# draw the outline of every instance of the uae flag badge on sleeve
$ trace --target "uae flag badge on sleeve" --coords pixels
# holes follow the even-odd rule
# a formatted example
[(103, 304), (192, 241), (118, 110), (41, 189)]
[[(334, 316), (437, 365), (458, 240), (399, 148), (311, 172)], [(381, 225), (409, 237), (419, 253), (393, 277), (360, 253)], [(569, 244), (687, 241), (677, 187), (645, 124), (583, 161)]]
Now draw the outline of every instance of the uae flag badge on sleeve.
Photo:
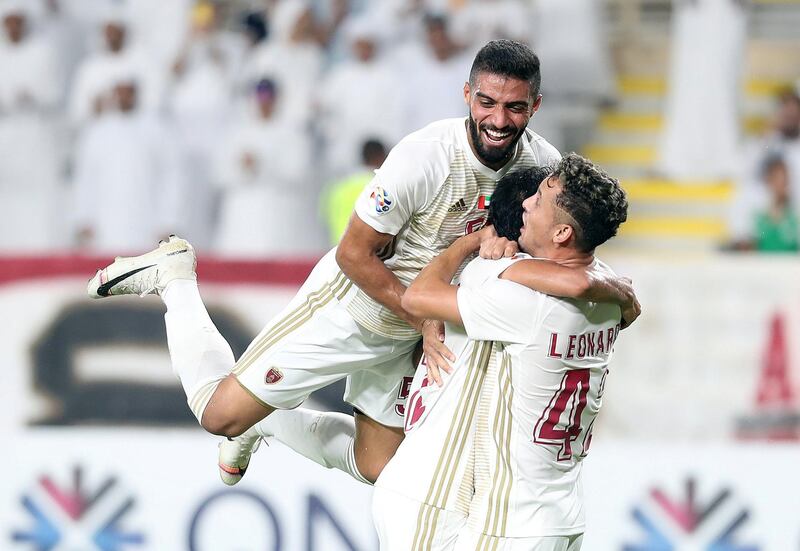
[(481, 195), (478, 200), (478, 209), (481, 210), (487, 210), (490, 205), (491, 199), (491, 195)]

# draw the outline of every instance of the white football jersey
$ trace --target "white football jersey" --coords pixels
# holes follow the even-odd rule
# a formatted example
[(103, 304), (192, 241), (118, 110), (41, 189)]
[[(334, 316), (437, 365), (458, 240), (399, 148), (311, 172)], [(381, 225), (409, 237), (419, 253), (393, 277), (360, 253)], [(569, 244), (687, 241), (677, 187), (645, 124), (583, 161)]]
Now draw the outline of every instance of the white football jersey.
[(584, 514), (580, 474), (582, 460), (589, 448), (593, 423), (599, 410), (610, 358), (620, 327), (621, 312), (619, 306), (551, 297), (498, 277), (511, 264), (529, 256), (517, 255), (513, 258), (496, 261), (476, 259), (466, 267), (458, 293), (459, 309), (468, 338), (495, 341), (494, 358), (484, 379), (475, 419), (474, 468), (475, 493), (469, 509), (469, 526), (473, 530), (495, 537), (525, 537), (569, 535), (584, 532)]
[[(382, 166), (357, 200), (355, 210), (360, 219), (379, 232), (396, 236), (380, 256), (403, 284), (408, 285), (431, 260), (459, 237), (477, 230), (485, 224), (491, 195), (498, 180), (507, 174), (523, 168), (553, 164), (561, 158), (558, 150), (528, 128), (518, 142), (513, 158), (500, 170), (495, 171), (482, 164), (469, 146), (465, 118), (441, 120), (409, 135), (394, 147)], [(360, 291), (348, 308), (350, 314), (364, 327), (382, 336), (398, 339), (417, 339), (419, 334), (388, 309), (374, 301), (365, 293)]]
[(467, 513), (473, 493), (472, 472), (467, 460), (473, 447), (474, 425), (481, 385), (487, 372), (487, 367), (493, 356), (491, 342), (473, 341), (467, 338), (463, 328), (447, 323), (445, 327), (445, 344), (456, 356), (452, 374), (442, 373), (443, 387), (428, 381), (423, 359), (414, 376), (405, 405), (404, 426), (406, 437), (393, 457), (383, 470), (376, 484), (416, 500), (439, 508)]
[(599, 409), (607, 366), (619, 327), (620, 309), (616, 306), (553, 298), (497, 277), (513, 262), (531, 257), (521, 254), (512, 259), (471, 261), (460, 276), (459, 307), (466, 329), (446, 323), (446, 344), (457, 356), (452, 374), (443, 374), (444, 386), (427, 383), (424, 365), (417, 369), (405, 407), (405, 439), (375, 484), (422, 503), (415, 528), (421, 539), (439, 529), (438, 509), (469, 515), (470, 528), (491, 535), (513, 537), (574, 534), (583, 531), (583, 511), (579, 476), (581, 460), (589, 446), (593, 421)]

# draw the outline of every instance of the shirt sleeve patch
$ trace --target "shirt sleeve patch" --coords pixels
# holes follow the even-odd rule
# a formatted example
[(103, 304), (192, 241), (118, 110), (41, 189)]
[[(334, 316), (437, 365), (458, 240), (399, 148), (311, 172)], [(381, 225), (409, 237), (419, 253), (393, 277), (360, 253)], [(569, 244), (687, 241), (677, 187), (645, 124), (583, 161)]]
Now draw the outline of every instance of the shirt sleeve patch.
[(377, 215), (383, 215), (389, 212), (394, 207), (395, 201), (391, 196), (388, 191), (379, 186), (375, 186), (370, 196), (370, 200)]

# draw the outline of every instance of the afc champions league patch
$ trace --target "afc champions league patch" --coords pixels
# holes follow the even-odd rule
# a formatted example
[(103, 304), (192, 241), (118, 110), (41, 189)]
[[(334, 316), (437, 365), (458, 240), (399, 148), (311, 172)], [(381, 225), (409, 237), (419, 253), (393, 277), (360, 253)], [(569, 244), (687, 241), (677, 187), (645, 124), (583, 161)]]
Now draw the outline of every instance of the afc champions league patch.
[(386, 190), (379, 186), (376, 186), (370, 195), (370, 200), (372, 201), (375, 211), (379, 215), (383, 215), (393, 208), (394, 200)]
[(266, 372), (264, 382), (269, 385), (279, 383), (284, 377), (284, 375), (280, 369), (273, 367)]

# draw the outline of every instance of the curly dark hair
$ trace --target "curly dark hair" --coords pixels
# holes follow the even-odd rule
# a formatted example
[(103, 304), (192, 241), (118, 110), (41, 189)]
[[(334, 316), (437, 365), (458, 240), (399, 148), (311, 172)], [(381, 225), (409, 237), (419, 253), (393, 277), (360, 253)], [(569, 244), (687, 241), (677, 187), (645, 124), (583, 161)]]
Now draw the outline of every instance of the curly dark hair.
[(526, 44), (506, 39), (492, 40), (480, 49), (474, 60), (469, 75), (469, 82), (471, 86), (476, 86), (478, 73), (488, 73), (509, 77), (530, 82), (531, 96), (536, 97), (539, 93), (541, 82), (540, 62), (538, 57)]
[(619, 226), (627, 220), (628, 203), (625, 192), (620, 186), (619, 182), (598, 168), (590, 161), (574, 153), (569, 153), (557, 164), (552, 175), (558, 177), (562, 185), (562, 189), (555, 199), (555, 204), (573, 219), (576, 239), (576, 247), (584, 252), (590, 252), (616, 234)]
[(550, 167), (531, 167), (508, 174), (499, 180), (490, 201), (487, 223), (493, 225), (498, 236), (514, 241), (519, 240), (523, 210), (522, 202), (537, 193), (540, 183), (552, 172)]

